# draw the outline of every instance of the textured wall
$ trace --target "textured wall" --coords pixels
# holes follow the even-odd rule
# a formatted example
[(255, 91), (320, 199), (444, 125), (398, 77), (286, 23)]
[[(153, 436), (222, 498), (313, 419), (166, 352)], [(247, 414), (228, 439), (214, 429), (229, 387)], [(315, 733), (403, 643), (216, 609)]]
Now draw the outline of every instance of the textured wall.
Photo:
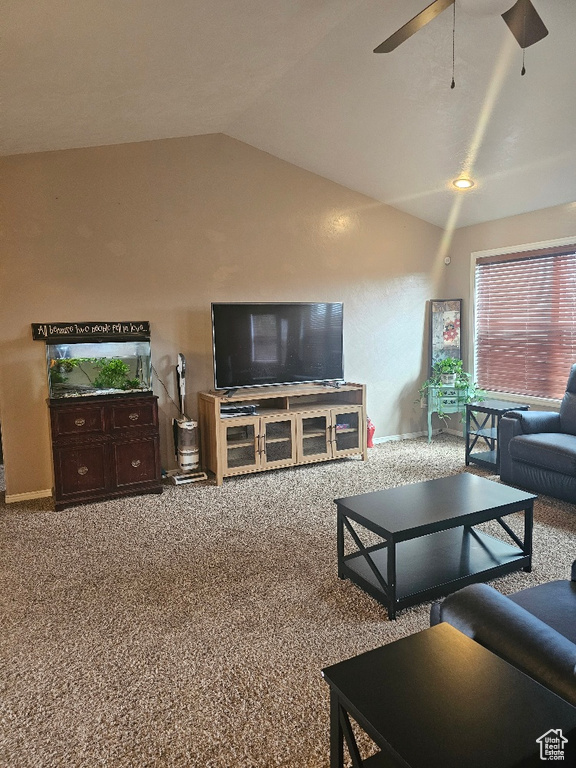
[[(171, 396), (176, 400), (174, 367), (179, 350), (187, 356), (189, 376), (188, 412), (196, 414), (196, 391), (212, 387), (210, 301), (344, 301), (346, 379), (367, 383), (369, 412), (380, 436), (410, 433), (422, 429), (422, 413), (413, 405), (426, 365), (426, 300), (440, 295), (445, 268), (438, 256), (441, 230), (221, 134), (189, 138), (8, 157), (0, 160), (1, 237), (0, 284), (0, 329), (3, 353), (0, 357), (0, 407), (9, 498), (50, 489), (52, 481), (44, 344), (31, 340), (31, 322), (143, 319), (151, 322), (153, 363)], [(153, 388), (160, 397), (163, 466), (173, 466), (170, 420), (177, 413), (157, 378)]]

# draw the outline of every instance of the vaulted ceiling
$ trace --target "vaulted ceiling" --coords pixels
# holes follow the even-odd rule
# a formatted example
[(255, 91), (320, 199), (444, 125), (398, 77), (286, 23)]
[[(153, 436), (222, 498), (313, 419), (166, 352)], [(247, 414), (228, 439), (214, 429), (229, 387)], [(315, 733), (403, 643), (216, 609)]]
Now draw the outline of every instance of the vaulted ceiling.
[[(532, 0), (550, 34), (525, 52), (526, 75), (521, 77), (522, 51), (490, 0), (456, 0), (455, 89), (449, 88), (452, 75), (452, 12), (449, 8), (392, 53), (375, 55), (373, 49), (432, 0), (49, 0), (7, 0), (2, 5), (2, 54), (0, 58), (0, 153), (5, 155), (221, 132), (439, 226), (459, 227), (576, 201), (576, 2), (572, 0)], [(475, 178), (476, 186), (466, 193), (457, 193), (449, 182), (463, 172)]]

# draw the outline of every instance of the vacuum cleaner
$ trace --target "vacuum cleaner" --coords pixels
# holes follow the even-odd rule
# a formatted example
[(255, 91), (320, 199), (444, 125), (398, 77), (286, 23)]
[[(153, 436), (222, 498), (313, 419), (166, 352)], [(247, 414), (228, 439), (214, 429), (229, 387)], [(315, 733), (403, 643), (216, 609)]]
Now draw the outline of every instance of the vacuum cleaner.
[(207, 479), (207, 474), (199, 469), (198, 427), (198, 423), (188, 418), (185, 412), (186, 378), (186, 363), (184, 355), (179, 353), (176, 369), (177, 375), (180, 418), (173, 420), (173, 428), (175, 455), (179, 469), (168, 473), (173, 484), (178, 485)]

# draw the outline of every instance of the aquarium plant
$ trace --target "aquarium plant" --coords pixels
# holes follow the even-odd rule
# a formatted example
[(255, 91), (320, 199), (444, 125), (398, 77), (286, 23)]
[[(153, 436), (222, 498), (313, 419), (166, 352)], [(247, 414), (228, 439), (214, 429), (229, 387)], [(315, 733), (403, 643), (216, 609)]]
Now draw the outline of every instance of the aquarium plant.
[(98, 376), (94, 379), (93, 384), (96, 388), (103, 389), (118, 389), (123, 390), (136, 388), (140, 386), (140, 381), (136, 378), (131, 380), (128, 376), (130, 370), (127, 364), (120, 359), (112, 359), (102, 358), (94, 361), (94, 365), (99, 371)]

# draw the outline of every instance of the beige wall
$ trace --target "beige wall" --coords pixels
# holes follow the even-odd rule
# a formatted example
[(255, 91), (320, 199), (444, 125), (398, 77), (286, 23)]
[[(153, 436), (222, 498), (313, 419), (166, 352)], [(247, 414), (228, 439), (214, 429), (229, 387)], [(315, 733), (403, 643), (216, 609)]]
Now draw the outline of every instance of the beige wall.
[[(176, 353), (184, 352), (190, 374), (188, 412), (196, 414), (196, 391), (212, 387), (210, 301), (344, 301), (345, 318), (345, 372), (347, 380), (367, 383), (369, 412), (380, 436), (411, 433), (423, 429), (422, 413), (413, 404), (426, 367), (426, 300), (446, 292), (441, 287), (445, 268), (438, 253), (441, 230), (221, 134), (189, 138), (10, 157), (0, 160), (1, 237), (0, 282), (0, 322), (2, 346), (0, 361), (0, 417), (2, 422), (8, 499), (46, 491), (52, 483), (44, 344), (31, 340), (31, 322), (144, 319), (151, 321), (153, 364), (174, 399)], [(176, 412), (156, 379), (153, 388), (160, 397), (163, 466), (173, 467), (170, 422)]]
[[(464, 298), (465, 325), (465, 334), (468, 335), (471, 327), (471, 275), (472, 263), (471, 254), (479, 251), (503, 248), (572, 237), (576, 240), (576, 203), (564, 205), (460, 229), (455, 232), (450, 250), (451, 262), (445, 273), (446, 295), (451, 298)], [(470, 343), (466, 343), (465, 355), (468, 368), (472, 366)]]

